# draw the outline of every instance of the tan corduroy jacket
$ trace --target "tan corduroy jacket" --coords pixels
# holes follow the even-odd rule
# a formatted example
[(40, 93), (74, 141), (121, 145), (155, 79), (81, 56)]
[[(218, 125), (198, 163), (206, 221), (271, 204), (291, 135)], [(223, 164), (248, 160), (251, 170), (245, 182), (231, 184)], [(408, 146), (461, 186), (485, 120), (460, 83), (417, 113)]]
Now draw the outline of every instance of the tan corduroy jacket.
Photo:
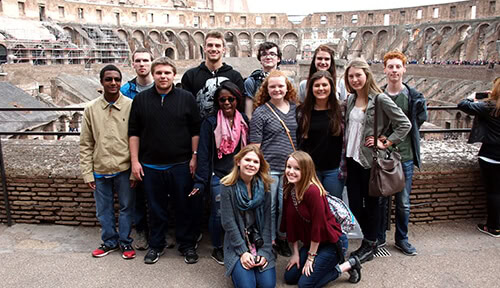
[(132, 104), (132, 100), (121, 94), (114, 104), (109, 103), (101, 96), (91, 102), (85, 107), (80, 138), (80, 166), (84, 182), (87, 183), (95, 181), (93, 173), (104, 174), (113, 174), (127, 170), (131, 167), (128, 137), (128, 130), (129, 116)]

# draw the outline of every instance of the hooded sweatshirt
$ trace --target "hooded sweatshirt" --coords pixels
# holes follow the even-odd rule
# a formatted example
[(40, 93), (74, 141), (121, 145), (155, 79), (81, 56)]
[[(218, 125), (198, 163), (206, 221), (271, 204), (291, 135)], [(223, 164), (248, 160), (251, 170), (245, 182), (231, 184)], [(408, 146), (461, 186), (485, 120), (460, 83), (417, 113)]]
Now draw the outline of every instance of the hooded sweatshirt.
[[(244, 90), (243, 83), (243, 79), (240, 73), (235, 70), (231, 66), (224, 63), (220, 68), (214, 71), (210, 71), (203, 61), (198, 67), (192, 68), (185, 72), (181, 81), (183, 89), (184, 89), (192, 93), (195, 97), (200, 111), (200, 115), (202, 119), (209, 115), (213, 114), (215, 111), (213, 106), (214, 102), (214, 92), (222, 82), (229, 80), (238, 86), (242, 95)], [(238, 110), (244, 111), (244, 107), (238, 107)], [(240, 106), (243, 106), (244, 101), (239, 101), (241, 102)]]

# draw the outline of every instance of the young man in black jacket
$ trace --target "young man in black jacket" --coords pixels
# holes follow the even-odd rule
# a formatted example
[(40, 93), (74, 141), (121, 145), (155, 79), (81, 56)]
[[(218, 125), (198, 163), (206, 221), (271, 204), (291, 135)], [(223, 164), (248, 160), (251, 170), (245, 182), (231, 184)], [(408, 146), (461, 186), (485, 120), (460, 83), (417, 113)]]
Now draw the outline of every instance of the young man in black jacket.
[[(423, 95), (414, 89), (403, 83), (403, 76), (406, 71), (406, 64), (407, 60), (404, 54), (398, 51), (392, 51), (385, 54), (384, 59), (384, 73), (386, 74), (387, 84), (384, 88), (384, 92), (399, 106), (411, 122), (412, 126), (410, 132), (402, 142), (397, 145), (401, 155), (406, 184), (403, 190), (395, 195), (396, 210), (395, 219), (396, 224), (395, 235), (395, 246), (406, 255), (411, 256), (417, 255), (417, 251), (415, 247), (408, 242), (408, 227), (410, 212), (410, 196), (414, 166), (420, 167), (421, 163), (420, 158), (420, 139), (419, 128), (427, 119), (427, 114), (426, 101)], [(382, 247), (386, 245), (386, 235), (385, 231), (387, 224), (387, 198), (381, 198), (382, 219), (378, 235), (378, 247)]]
[[(214, 112), (213, 103), (213, 98), (216, 88), (224, 81), (229, 80), (238, 86), (241, 92), (243, 92), (243, 79), (240, 73), (233, 69), (233, 67), (222, 62), (224, 54), (226, 50), (224, 38), (223, 34), (217, 31), (211, 31), (206, 35), (204, 45), (205, 61), (201, 63), (198, 67), (192, 68), (185, 72), (181, 80), (182, 87), (192, 93), (196, 98), (202, 119)], [(243, 107), (238, 107), (238, 110), (242, 111)]]
[(172, 61), (165, 56), (154, 60), (151, 69), (155, 83), (153, 87), (138, 94), (134, 99), (130, 113), (129, 128), (129, 140), (132, 168), (132, 172), (138, 180), (142, 180), (147, 197), (150, 225), (149, 250), (144, 259), (146, 264), (153, 264), (157, 262), (166, 245), (165, 236), (168, 224), (167, 214), (168, 200), (174, 200), (176, 217), (176, 239), (179, 246), (179, 250), (185, 257), (185, 263), (192, 264), (197, 262), (196, 243), (200, 228), (201, 195), (187, 197), (193, 187), (193, 181), (192, 176), (196, 168), (197, 160), (197, 150), (200, 127), (200, 119), (199, 112), (192, 94), (187, 91), (174, 87), (173, 82), (176, 72), (176, 68)]

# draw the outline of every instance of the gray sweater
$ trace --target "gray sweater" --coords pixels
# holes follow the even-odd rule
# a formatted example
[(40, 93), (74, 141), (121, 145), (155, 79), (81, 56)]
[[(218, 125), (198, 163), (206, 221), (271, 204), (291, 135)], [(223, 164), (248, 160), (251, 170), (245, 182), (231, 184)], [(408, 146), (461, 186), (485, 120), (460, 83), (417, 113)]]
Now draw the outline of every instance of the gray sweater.
[[(230, 277), (235, 265), (240, 259), (240, 255), (248, 251), (244, 237), (244, 230), (245, 228), (243, 215), (237, 207), (235, 193), (235, 185), (231, 186), (221, 185), (221, 217), (222, 225), (225, 231), (224, 242), (224, 265), (226, 269), (225, 275)], [(268, 263), (264, 270), (275, 267), (275, 258), (272, 252), (271, 225), (271, 196), (269, 192), (265, 192), (265, 200), (263, 205), (265, 205), (264, 223), (264, 227), (259, 227), (260, 233), (264, 241), (264, 245), (256, 252), (260, 256), (265, 257)]]

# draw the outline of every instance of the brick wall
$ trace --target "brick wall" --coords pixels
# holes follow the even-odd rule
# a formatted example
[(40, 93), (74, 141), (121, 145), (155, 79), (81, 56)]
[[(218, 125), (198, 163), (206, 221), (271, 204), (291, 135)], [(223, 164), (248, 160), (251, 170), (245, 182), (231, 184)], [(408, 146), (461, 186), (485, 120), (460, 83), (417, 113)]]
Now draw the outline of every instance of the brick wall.
[[(7, 173), (7, 186), (11, 208), (12, 218), (15, 223), (50, 223), (66, 225), (78, 225), (93, 226), (98, 224), (95, 214), (95, 205), (92, 192), (79, 176), (78, 163), (78, 143), (74, 141), (2, 140)], [(415, 171), (411, 201), (412, 206), (410, 221), (414, 223), (424, 223), (448, 221), (459, 219), (484, 217), (486, 208), (484, 188), (481, 183), (479, 171), (476, 159), (477, 147), (468, 145), (459, 141), (422, 141), (423, 170)], [(3, 197), (0, 201), (0, 222), (7, 222)]]

